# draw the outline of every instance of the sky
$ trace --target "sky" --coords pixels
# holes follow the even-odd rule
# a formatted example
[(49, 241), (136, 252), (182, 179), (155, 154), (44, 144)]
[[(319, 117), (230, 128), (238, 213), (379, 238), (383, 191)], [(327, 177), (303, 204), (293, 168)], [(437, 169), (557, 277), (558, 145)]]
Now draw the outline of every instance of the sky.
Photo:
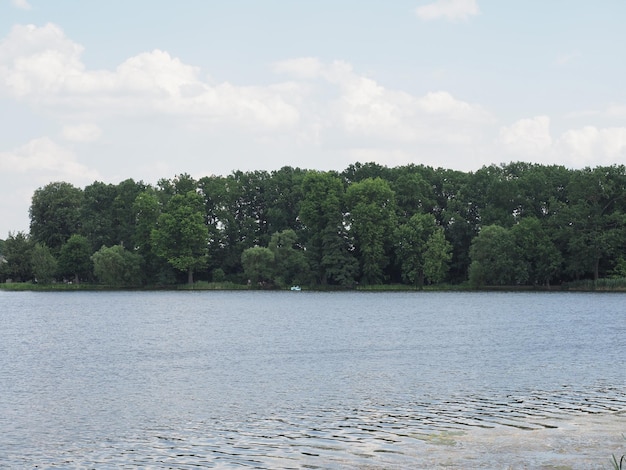
[(116, 184), (128, 178), (151, 183), (186, 172), (193, 176), (226, 175), (233, 171), (276, 170), (284, 166), (323, 170), (342, 170), (354, 162), (374, 162), (388, 166), (419, 164), (472, 172), (486, 165), (521, 161), (578, 168), (626, 163), (626, 63), (624, 59), (626, 4), (625, 0), (357, 0), (301, 2), (278, 0), (111, 0), (95, 2), (80, 0), (0, 0), (0, 238), (29, 228), (28, 210), (34, 190), (56, 180), (83, 187), (97, 181)]

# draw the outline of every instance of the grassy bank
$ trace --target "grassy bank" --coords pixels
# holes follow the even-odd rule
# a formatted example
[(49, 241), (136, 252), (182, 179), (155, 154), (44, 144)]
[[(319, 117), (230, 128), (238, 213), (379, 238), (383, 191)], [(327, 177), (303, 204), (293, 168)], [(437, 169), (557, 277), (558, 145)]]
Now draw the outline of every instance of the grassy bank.
[[(338, 286), (303, 286), (303, 290), (324, 291), (351, 291), (376, 292), (459, 291), (503, 292), (518, 292), (529, 291), (533, 292), (550, 291), (601, 292), (626, 292), (626, 278), (607, 278), (595, 281), (587, 280), (571, 282), (556, 286), (483, 286), (479, 288), (473, 288), (467, 283), (453, 285), (449, 284), (430, 285), (421, 287), (398, 284), (360, 285), (351, 288), (345, 288)], [(198, 281), (193, 284), (160, 285), (125, 287), (119, 287), (88, 283), (74, 284), (57, 283), (53, 284), (17, 283), (0, 283), (0, 289), (10, 291), (95, 291), (128, 290), (224, 290), (232, 291), (253, 290), (250, 286), (227, 281), (219, 282)]]

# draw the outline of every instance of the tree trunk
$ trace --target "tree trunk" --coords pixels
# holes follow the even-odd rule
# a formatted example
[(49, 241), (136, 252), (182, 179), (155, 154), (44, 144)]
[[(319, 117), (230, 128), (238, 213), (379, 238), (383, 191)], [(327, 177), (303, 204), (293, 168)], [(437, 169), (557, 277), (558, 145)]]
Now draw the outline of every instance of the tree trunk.
[(188, 284), (193, 284), (193, 268), (189, 267), (188, 270)]

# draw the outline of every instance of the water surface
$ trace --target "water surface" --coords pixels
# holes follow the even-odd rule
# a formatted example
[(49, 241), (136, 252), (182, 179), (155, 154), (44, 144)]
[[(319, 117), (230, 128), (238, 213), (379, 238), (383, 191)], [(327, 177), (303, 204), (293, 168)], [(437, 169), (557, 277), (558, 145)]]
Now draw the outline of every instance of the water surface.
[(610, 453), (626, 452), (626, 370), (624, 295), (555, 293), (320, 293), (298, 292), (0, 292), (0, 466), (15, 468), (195, 467), (236, 468), (430, 468), (441, 465), (456, 468), (610, 468)]

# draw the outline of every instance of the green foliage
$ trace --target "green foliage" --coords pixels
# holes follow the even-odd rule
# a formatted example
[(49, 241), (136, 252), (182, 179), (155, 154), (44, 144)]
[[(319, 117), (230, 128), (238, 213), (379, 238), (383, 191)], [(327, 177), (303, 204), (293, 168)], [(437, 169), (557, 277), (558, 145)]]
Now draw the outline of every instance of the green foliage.
[(142, 259), (140, 255), (131, 252), (127, 250), (121, 245), (115, 245), (111, 247), (102, 246), (100, 250), (96, 251), (91, 257), (95, 277), (101, 282), (107, 285), (116, 287), (129, 286), (136, 286), (141, 284), (141, 271)]
[(91, 249), (88, 239), (84, 236), (75, 234), (71, 236), (61, 248), (58, 260), (58, 270), (60, 275), (68, 279), (72, 279), (76, 283), (80, 283), (80, 280), (84, 280), (90, 278), (92, 272)]
[(443, 229), (437, 225), (433, 215), (416, 213), (408, 221), (397, 228), (394, 235), (397, 261), (400, 266), (402, 278), (406, 283), (422, 287), (426, 280), (431, 283), (438, 283), (443, 281), (447, 274), (452, 254), (451, 244), (446, 240)]
[(202, 197), (193, 191), (185, 194), (176, 194), (169, 200), (164, 212), (158, 217), (156, 227), (151, 232), (151, 243), (156, 254), (165, 260), (176, 269), (182, 271), (187, 271), (189, 284), (193, 283), (193, 270), (206, 266), (208, 254), (208, 231), (204, 222)]
[(470, 251), (471, 262), (469, 278), (473, 286), (490, 285), (515, 285), (525, 281), (527, 276), (527, 271), (524, 266), (520, 266), (517, 262), (515, 241), (510, 230), (497, 225), (490, 225), (483, 228), (477, 237), (473, 240)]
[(16, 234), (10, 233), (3, 246), (3, 261), (0, 262), (0, 274), (3, 279), (11, 279), (16, 282), (23, 282), (33, 280), (33, 272), (31, 259), (33, 248), (33, 244), (31, 238), (23, 232), (17, 232)]
[(380, 178), (367, 178), (360, 182), (351, 184), (346, 193), (347, 206), (350, 214), (349, 218), (350, 230), (354, 237), (356, 250), (361, 261), (361, 281), (366, 284), (383, 282), (386, 278), (385, 269), (390, 264), (390, 257), (392, 234), (396, 223), (395, 214), (396, 207), (393, 192), (386, 181)]
[(551, 281), (559, 270), (562, 263), (562, 256), (555, 244), (550, 238), (546, 230), (539, 220), (534, 215), (521, 220), (510, 229), (513, 236), (516, 249), (516, 253), (518, 268), (526, 270), (524, 275), (519, 277), (519, 281), (524, 280), (531, 284), (535, 285), (540, 284), (549, 285)]
[(424, 274), (427, 280), (431, 283), (436, 284), (444, 281), (447, 275), (449, 268), (449, 263), (452, 257), (452, 246), (445, 238), (444, 232), (441, 227), (437, 227), (429, 237), (426, 243), (426, 249), (424, 255)]
[(58, 253), (64, 243), (74, 234), (79, 233), (81, 224), (80, 217), (81, 206), (83, 202), (83, 190), (79, 189), (68, 183), (62, 182), (54, 182), (36, 190), (33, 195), (30, 210), (30, 235), (34, 241), (47, 245), (54, 253)]
[(346, 286), (354, 284), (358, 269), (358, 261), (354, 258), (351, 247), (351, 241), (344, 218), (344, 190), (342, 182), (338, 176), (329, 172), (308, 172), (302, 182), (302, 188), (303, 198), (300, 204), (300, 219), (303, 225), (302, 230), (308, 263), (315, 283), (324, 285), (328, 284)]
[(626, 278), (626, 259), (623, 257), (619, 257), (616, 261), (614, 268), (611, 270), (609, 274), (611, 278)]
[(31, 261), (33, 274), (38, 283), (48, 284), (54, 281), (57, 270), (57, 261), (48, 247), (40, 243), (36, 243), (31, 253)]
[(274, 253), (269, 248), (257, 246), (244, 250), (242, 254), (242, 263), (246, 277), (248, 278), (250, 284), (254, 286), (272, 282), (274, 273)]
[(110, 246), (116, 243), (116, 239), (115, 226), (113, 212), (113, 205), (117, 192), (114, 185), (96, 181), (90, 185), (86, 186), (83, 191), (83, 198), (80, 210), (80, 220), (81, 226), (80, 231), (89, 241), (92, 252), (96, 250), (100, 247), (106, 245)]
[(297, 236), (294, 230), (287, 229), (280, 232), (274, 233), (270, 239), (269, 248), (272, 252), (274, 256), (274, 267), (273, 280), (275, 284), (281, 287), (286, 287), (291, 285), (304, 283), (308, 277), (308, 267), (303, 250), (297, 247)]
[(214, 268), (212, 272), (212, 278), (213, 282), (217, 283), (221, 283), (225, 281), (226, 279), (226, 275), (223, 269), (221, 268)]
[[(1, 248), (0, 279), (52, 281), (55, 259), (60, 275), (88, 279), (92, 272), (86, 261), (100, 247), (122, 246), (141, 257), (141, 273), (147, 285), (161, 285), (194, 280), (194, 273), (201, 281), (216, 280), (246, 283), (242, 253), (255, 246), (269, 249), (274, 257), (272, 272), (254, 274), (280, 287), (295, 284), (326, 288), (404, 283), (415, 286), (472, 281), (473, 285), (541, 286), (590, 280), (594, 289), (604, 277), (622, 278), (626, 273), (626, 168), (622, 165), (572, 170), (562, 167), (513, 162), (505, 165), (491, 165), (470, 173), (418, 165), (390, 168), (374, 163), (355, 163), (339, 174), (284, 167), (276, 171), (236, 171), (227, 176), (206, 176), (197, 181), (186, 173), (151, 186), (128, 179), (116, 185), (96, 181), (82, 190), (64, 182), (51, 183), (35, 191), (30, 209), (31, 234), (11, 235)], [(81, 253), (71, 236), (85, 236), (88, 248)]]

